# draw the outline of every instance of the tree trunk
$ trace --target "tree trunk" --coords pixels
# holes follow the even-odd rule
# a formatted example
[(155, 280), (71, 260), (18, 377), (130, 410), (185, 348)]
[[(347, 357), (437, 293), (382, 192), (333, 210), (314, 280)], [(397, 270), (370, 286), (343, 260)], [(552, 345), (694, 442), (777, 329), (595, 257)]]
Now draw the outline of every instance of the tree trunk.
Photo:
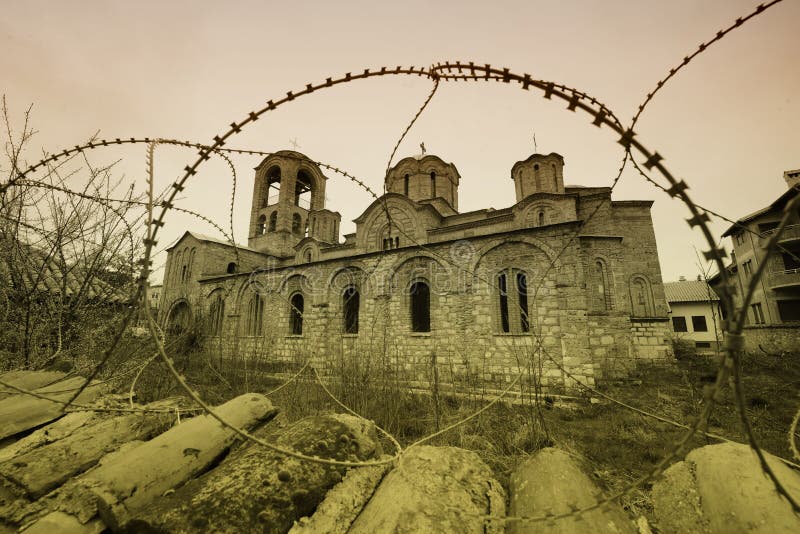
[(86, 470), (97, 463), (106, 452), (116, 449), (124, 443), (133, 440), (147, 440), (167, 429), (173, 419), (172, 414), (132, 414), (107, 419), (97, 423), (84, 426), (65, 438), (17, 456), (0, 464), (0, 484), (11, 484), (28, 498), (34, 500), (62, 484), (71, 477)]
[[(63, 379), (66, 373), (55, 371), (12, 371), (0, 375), (0, 380), (11, 385), (27, 390), (32, 390), (46, 386)], [(16, 390), (0, 385), (0, 400), (19, 394)]]
[[(23, 394), (18, 394), (0, 401), (0, 440), (41, 425), (63, 416), (63, 404)], [(85, 383), (87, 379), (80, 377), (73, 377), (35, 390), (35, 392), (60, 401), (67, 401), (72, 397), (79, 387)], [(75, 401), (77, 404), (92, 402), (105, 389), (100, 385), (91, 385), (84, 390)]]
[[(256, 444), (251, 444), (226, 459), (222, 464), (202, 478), (191, 482), (143, 511), (135, 524), (138, 529), (165, 532), (287, 532), (296, 520), (312, 513), (331, 488), (342, 479), (345, 469), (297, 459), (273, 452)], [(378, 457), (380, 450), (373, 425), (355, 417), (338, 414), (305, 418), (284, 431), (277, 440), (278, 445), (304, 454), (340, 460), (358, 461)]]
[[(59, 489), (33, 504), (13, 518), (17, 523), (30, 522), (32, 517), (40, 517), (37, 522), (53, 520), (52, 512), (59, 511), (75, 517), (80, 524), (87, 525), (99, 514), (102, 521), (111, 528), (118, 528), (127, 523), (131, 513), (139, 513), (142, 508), (155, 503), (166, 492), (203, 472), (228, 450), (236, 438), (236, 434), (208, 414), (187, 420), (151, 440), (141, 444), (126, 444), (118, 451), (101, 458), (98, 467), (68, 482)], [(249, 429), (274, 416), (277, 411), (264, 396), (256, 394), (244, 394), (215, 409), (216, 413), (232, 424), (245, 429)]]

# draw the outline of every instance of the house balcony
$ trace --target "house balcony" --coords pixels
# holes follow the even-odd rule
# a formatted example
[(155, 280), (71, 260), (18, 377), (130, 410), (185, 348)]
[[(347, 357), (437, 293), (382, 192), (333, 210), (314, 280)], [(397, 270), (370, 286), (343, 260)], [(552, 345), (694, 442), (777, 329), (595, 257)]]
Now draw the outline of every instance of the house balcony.
[[(778, 244), (784, 244), (800, 242), (800, 224), (793, 224), (785, 227), (778, 240)], [(761, 233), (760, 236), (759, 243), (762, 247), (766, 245), (776, 231), (778, 229), (773, 229)]]
[(768, 284), (770, 288), (774, 290), (789, 289), (795, 289), (800, 288), (800, 269), (789, 269), (787, 270), (770, 272), (768, 276)]

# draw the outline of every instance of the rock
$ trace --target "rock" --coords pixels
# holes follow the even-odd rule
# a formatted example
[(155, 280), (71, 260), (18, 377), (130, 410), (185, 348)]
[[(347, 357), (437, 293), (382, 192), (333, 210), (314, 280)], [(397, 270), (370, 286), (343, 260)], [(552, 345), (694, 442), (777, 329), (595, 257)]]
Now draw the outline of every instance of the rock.
[(352, 525), (349, 533), (354, 534), (373, 534), (385, 532), (407, 533), (428, 532), (462, 534), (470, 533), (481, 534), (485, 532), (483, 516), (489, 515), (504, 516), (504, 494), (502, 488), (494, 478), (491, 471), (476, 453), (453, 447), (417, 446), (405, 452), (394, 469), (385, 476), (372, 498)]
[[(287, 532), (298, 519), (313, 512), (323, 500), (327, 492), (342, 480), (347, 468), (320, 464), (280, 454), (253, 442), (238, 450), (208, 474), (187, 484), (142, 510), (130, 523), (131, 530), (169, 532), (267, 532), (272, 533)], [(291, 425), (281, 433), (275, 445), (311, 456), (348, 461), (362, 461), (377, 457), (381, 452), (374, 425), (364, 420), (349, 415), (336, 414), (306, 418)]]
[[(662, 478), (653, 485), (654, 509), (660, 531), (666, 533), (745, 533), (800, 532), (800, 518), (794, 514), (789, 503), (780, 497), (769, 478), (763, 473), (756, 455), (746, 444), (722, 443), (696, 449), (689, 453), (684, 461), (675, 464), (666, 470)], [(787, 491), (796, 499), (800, 499), (800, 475), (768, 453), (764, 453), (771, 468)]]
[(316, 509), (310, 518), (305, 517), (296, 522), (288, 534), (314, 534), (322, 532), (329, 534), (346, 534), (355, 519), (372, 496), (379, 483), (390, 468), (390, 464), (381, 466), (354, 468), (349, 470), (343, 480), (329, 491), (322, 502)]
[[(512, 473), (509, 488), (511, 494), (510, 516), (534, 517), (563, 514), (592, 505), (605, 497), (601, 491), (581, 469), (569, 454), (556, 448), (543, 448), (523, 463)], [(603, 533), (637, 533), (637, 528), (624, 511), (615, 503), (610, 503), (605, 506), (579, 515), (551, 521), (510, 521), (505, 528), (509, 534), (537, 533), (569, 534), (578, 533), (594, 534)]]

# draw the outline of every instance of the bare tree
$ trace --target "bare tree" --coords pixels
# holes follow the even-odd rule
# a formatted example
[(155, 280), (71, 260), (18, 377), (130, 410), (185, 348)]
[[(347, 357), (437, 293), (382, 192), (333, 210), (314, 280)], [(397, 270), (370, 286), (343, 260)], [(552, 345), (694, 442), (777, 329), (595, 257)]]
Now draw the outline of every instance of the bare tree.
[(26, 110), (21, 131), (15, 133), (4, 96), (3, 100), (4, 156), (0, 169), (0, 270), (2, 311), (0, 329), (0, 368), (41, 368), (56, 360), (91, 357), (108, 337), (115, 323), (113, 317), (131, 305), (134, 274), (134, 257), (140, 244), (131, 227), (144, 216), (141, 203), (134, 195), (133, 188), (122, 188), (122, 181), (112, 175), (114, 164), (101, 167), (94, 166), (83, 152), (46, 165), (34, 176), (22, 176), (27, 165), (23, 158), (36, 132), (30, 127), (31, 109)]

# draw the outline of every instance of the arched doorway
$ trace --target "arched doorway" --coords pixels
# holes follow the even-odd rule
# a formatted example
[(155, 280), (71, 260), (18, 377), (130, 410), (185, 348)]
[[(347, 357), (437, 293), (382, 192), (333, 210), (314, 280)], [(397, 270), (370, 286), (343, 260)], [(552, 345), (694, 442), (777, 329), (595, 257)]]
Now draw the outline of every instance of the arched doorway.
[(166, 334), (176, 336), (186, 332), (191, 323), (191, 312), (189, 306), (186, 301), (179, 301), (173, 305), (168, 315), (166, 323)]

